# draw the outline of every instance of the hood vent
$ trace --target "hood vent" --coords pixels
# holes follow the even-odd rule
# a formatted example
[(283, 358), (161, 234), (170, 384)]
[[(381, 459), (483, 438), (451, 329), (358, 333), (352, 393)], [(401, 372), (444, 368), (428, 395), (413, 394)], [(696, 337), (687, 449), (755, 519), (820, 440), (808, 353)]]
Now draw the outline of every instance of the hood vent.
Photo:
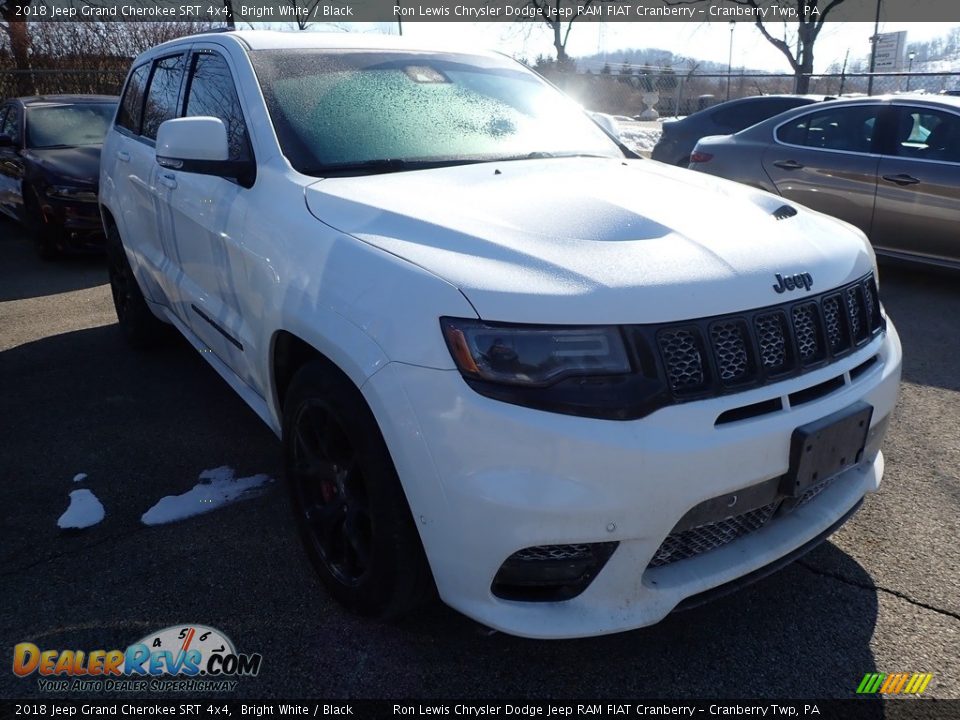
[(787, 205), (782, 205), (771, 214), (778, 220), (784, 220), (797, 215), (797, 210), (791, 206)]

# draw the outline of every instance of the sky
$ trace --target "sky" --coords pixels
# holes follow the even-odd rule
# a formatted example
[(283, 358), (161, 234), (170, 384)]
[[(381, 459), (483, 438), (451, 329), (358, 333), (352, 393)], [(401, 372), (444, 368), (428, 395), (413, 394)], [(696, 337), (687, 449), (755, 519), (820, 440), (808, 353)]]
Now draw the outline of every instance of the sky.
[[(619, 62), (616, 50), (628, 48), (661, 48), (679, 55), (726, 64), (730, 48), (731, 32), (729, 22), (646, 22), (583, 23), (575, 25), (568, 44), (567, 53), (575, 57), (608, 51), (611, 62)], [(459, 47), (479, 47), (496, 49), (517, 57), (533, 60), (539, 55), (554, 56), (550, 30), (543, 25), (504, 23), (442, 22), (403, 22), (403, 36), (429, 41), (439, 41)], [(822, 32), (815, 46), (815, 72), (826, 72), (832, 63), (842, 65), (846, 51), (850, 50), (850, 60), (869, 57), (873, 23), (865, 22), (829, 23)], [(764, 38), (751, 22), (738, 22), (733, 32), (733, 69), (742, 67), (773, 72), (793, 73), (786, 58)], [(930, 40), (943, 35), (960, 24), (887, 22), (880, 24), (880, 32), (908, 31), (907, 42)], [(355, 27), (350, 29), (397, 31), (394, 25), (379, 23), (376, 28)], [(782, 24), (774, 24), (771, 29), (782, 28)]]

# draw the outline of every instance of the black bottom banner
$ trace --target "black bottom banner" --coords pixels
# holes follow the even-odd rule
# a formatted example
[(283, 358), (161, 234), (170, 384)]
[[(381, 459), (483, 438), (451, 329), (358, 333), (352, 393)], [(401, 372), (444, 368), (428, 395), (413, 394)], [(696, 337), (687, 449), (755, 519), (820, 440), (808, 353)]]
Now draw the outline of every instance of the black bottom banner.
[(110, 700), (91, 698), (83, 700), (64, 700), (0, 701), (0, 718), (134, 717), (249, 718), (275, 717), (356, 718), (446, 717), (457, 718), (514, 718), (518, 720), (533, 718), (809, 718), (828, 720), (902, 720), (918, 719), (951, 720), (960, 717), (960, 700), (938, 700), (907, 698), (892, 700), (866, 699), (836, 700), (691, 700), (679, 701), (647, 700), (562, 700), (558, 701), (448, 700), (437, 701), (385, 700), (302, 700), (298, 701), (250, 700)]

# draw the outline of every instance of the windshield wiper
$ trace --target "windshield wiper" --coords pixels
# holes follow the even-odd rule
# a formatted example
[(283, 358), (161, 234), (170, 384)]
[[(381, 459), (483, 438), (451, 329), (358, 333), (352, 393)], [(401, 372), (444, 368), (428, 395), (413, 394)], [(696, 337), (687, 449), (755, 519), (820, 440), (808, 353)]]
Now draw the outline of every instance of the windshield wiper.
[(475, 163), (480, 161), (472, 159), (451, 158), (436, 160), (415, 160), (396, 158), (370, 160), (352, 163), (344, 163), (321, 165), (311, 170), (310, 174), (318, 176), (328, 176), (346, 174), (381, 174), (414, 170), (437, 168)]
[(556, 159), (580, 157), (585, 158), (617, 159), (614, 156), (601, 154), (589, 153), (565, 152), (534, 151), (523, 155), (505, 156), (493, 159), (487, 162), (503, 162), (536, 159)]

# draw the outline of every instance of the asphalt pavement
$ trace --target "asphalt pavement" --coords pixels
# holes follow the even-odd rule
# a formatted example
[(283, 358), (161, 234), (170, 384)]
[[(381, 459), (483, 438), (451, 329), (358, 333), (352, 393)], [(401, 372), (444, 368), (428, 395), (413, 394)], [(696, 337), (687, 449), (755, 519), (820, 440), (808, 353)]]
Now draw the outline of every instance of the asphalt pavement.
[[(16, 226), (0, 219), (0, 698), (51, 697), (38, 691), (36, 675), (20, 680), (9, 669), (14, 644), (27, 641), (53, 649), (121, 649), (151, 631), (186, 622), (221, 628), (242, 652), (260, 652), (264, 659), (259, 677), (244, 679), (230, 697), (421, 698), (532, 698), (850, 697), (866, 672), (932, 672), (926, 697), (960, 698), (960, 288), (957, 277), (884, 267), (880, 293), (902, 336), (906, 356), (901, 399), (885, 445), (886, 475), (880, 495), (870, 496), (856, 518), (808, 556), (753, 586), (697, 609), (672, 615), (657, 626), (612, 636), (572, 641), (530, 641), (492, 632), (437, 602), (401, 622), (385, 624), (354, 618), (330, 600), (313, 575), (297, 540), (282, 483), (279, 441), (183, 340), (149, 354), (127, 349), (116, 326), (103, 258), (41, 262)], [(162, 497), (184, 493), (196, 484), (202, 471), (227, 465), (241, 477), (263, 472), (276, 479), (262, 495), (212, 512), (154, 528), (141, 524), (141, 515)], [(104, 521), (81, 532), (57, 529), (71, 489), (90, 488), (106, 508)]]

